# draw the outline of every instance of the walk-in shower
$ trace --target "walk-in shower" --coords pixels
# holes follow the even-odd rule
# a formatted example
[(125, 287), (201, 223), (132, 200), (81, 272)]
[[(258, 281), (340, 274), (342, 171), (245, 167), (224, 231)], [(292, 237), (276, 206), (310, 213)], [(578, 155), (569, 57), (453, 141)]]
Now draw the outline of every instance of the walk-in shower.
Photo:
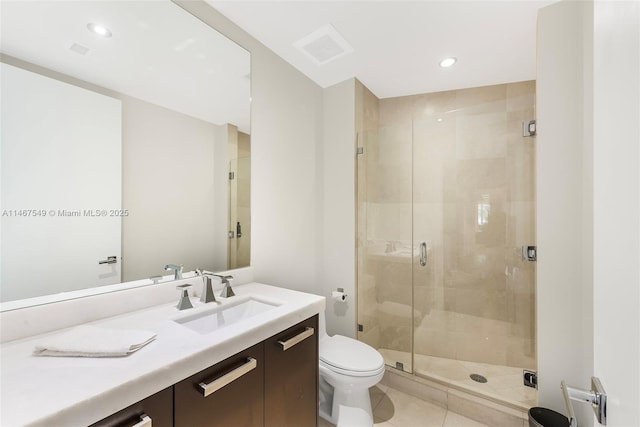
[(535, 263), (523, 256), (522, 247), (535, 246), (535, 137), (525, 135), (529, 121), (535, 118), (535, 81), (500, 85), (380, 100), (370, 109), (375, 125), (359, 135), (358, 176), (358, 338), (382, 352), (387, 365), (415, 375), (480, 393), (522, 407), (536, 404), (536, 390), (523, 386), (523, 370), (536, 370), (535, 313)]

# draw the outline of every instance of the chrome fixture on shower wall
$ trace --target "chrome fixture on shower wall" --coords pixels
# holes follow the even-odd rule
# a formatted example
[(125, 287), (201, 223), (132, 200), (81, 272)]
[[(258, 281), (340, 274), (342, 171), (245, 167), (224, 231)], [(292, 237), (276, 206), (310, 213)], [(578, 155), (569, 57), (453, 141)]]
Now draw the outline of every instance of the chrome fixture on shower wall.
[(536, 124), (536, 120), (531, 120), (528, 122), (523, 122), (523, 137), (532, 137), (536, 136), (537, 131)]
[(528, 246), (524, 245), (526, 246), (522, 246), (522, 259), (525, 261), (537, 261), (537, 247), (535, 246)]

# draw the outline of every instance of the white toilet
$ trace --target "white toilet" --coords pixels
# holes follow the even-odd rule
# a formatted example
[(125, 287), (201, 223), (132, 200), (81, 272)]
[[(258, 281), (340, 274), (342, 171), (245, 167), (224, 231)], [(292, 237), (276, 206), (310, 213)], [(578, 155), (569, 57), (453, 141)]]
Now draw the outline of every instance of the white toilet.
[(324, 313), (320, 313), (319, 325), (320, 333), (319, 338), (320, 416), (335, 425), (349, 427), (370, 427), (374, 424), (371, 403), (368, 389), (381, 381), (385, 370), (384, 360), (380, 353), (369, 345), (351, 338), (339, 335), (330, 336), (326, 335), (326, 327)]

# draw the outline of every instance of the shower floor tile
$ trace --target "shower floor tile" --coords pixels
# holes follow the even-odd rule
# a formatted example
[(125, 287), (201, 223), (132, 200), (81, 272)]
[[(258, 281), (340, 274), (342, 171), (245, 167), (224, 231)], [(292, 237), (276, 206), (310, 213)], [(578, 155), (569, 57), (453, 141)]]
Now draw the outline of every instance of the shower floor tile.
[[(522, 368), (487, 364), (421, 355), (415, 355), (413, 372), (417, 375), (456, 387), (465, 391), (471, 391), (512, 405), (524, 410), (537, 405), (537, 390), (523, 385), (523, 377)], [(407, 352), (402, 352), (383, 348), (379, 350), (388, 365), (395, 368), (397, 362), (403, 363), (407, 372), (411, 366), (411, 354)], [(485, 384), (474, 381), (470, 378), (470, 374), (480, 374), (488, 380)]]

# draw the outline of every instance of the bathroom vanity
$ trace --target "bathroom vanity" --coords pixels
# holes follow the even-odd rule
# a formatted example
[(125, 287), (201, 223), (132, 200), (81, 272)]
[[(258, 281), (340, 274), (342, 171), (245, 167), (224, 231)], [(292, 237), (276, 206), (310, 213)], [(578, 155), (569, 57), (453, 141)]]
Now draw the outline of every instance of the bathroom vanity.
[[(8, 342), (2, 345), (2, 400), (1, 425), (135, 426), (230, 426), (310, 426), (317, 425), (318, 379), (318, 313), (324, 309), (324, 297), (256, 283), (234, 286), (236, 296), (217, 303), (200, 304), (192, 297), (195, 308), (178, 312), (172, 302), (92, 322), (96, 326), (118, 329), (132, 328), (150, 330), (157, 334), (156, 340), (127, 357), (107, 358), (40, 357), (31, 355), (34, 345), (41, 339), (58, 331)], [(274, 304), (270, 309), (238, 319), (213, 331), (199, 330), (189, 322), (219, 313), (220, 308), (239, 306), (252, 298)]]
[[(280, 333), (145, 399), (92, 425), (98, 427), (133, 425), (145, 421), (152, 422), (154, 426), (252, 426), (317, 426), (317, 413), (318, 343), (317, 339), (318, 319), (316, 315)], [(225, 375), (233, 379), (225, 386), (206, 396), (203, 384), (213, 385), (218, 380), (223, 382)], [(282, 343), (297, 341), (285, 350)]]

